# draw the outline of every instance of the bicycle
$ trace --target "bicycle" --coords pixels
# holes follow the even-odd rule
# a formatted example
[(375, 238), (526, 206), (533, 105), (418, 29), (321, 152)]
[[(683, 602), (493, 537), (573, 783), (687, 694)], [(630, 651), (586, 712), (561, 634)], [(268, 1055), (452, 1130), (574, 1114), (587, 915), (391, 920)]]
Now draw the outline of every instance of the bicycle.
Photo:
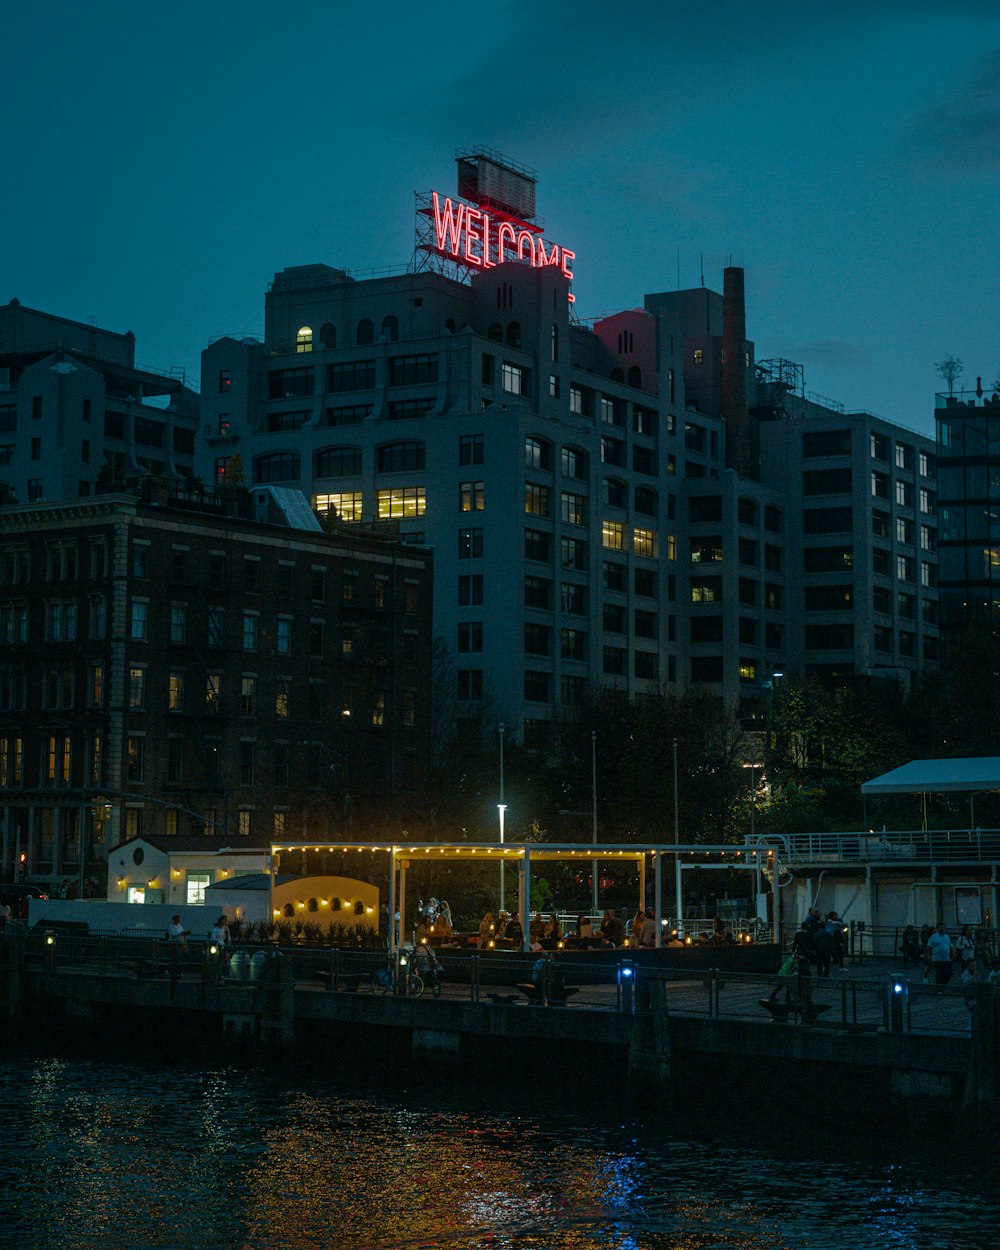
[[(371, 976), (371, 987), (373, 991), (384, 995), (397, 992), (398, 978), (398, 969), (396, 960), (390, 959), (386, 968), (377, 970)], [(415, 968), (412, 957), (408, 956), (405, 969), (406, 977), (406, 997), (420, 997), (424, 990), (424, 981)]]

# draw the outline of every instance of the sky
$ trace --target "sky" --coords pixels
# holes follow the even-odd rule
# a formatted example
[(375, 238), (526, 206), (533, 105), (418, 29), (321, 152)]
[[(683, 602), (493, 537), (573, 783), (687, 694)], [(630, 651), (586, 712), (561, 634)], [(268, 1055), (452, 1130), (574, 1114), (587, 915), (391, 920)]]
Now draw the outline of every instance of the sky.
[(477, 7), (303, 0), (291, 8), (256, 0), (172, 0), (171, 5), (65, 0), (19, 6), (7, 0), (0, 51), (4, 132), (0, 202), (0, 298), (137, 336), (136, 362), (198, 375), (201, 349), (218, 334), (262, 333), (265, 285), (284, 266), (321, 262), (356, 272), (407, 265), (414, 252), (414, 191), (455, 192), (455, 150), (485, 144), (538, 171), (537, 205), (549, 238), (576, 251), (574, 290), (582, 319), (642, 304), (644, 293), (704, 284), (720, 291), (725, 264), (745, 266), (749, 333), (759, 358), (786, 357), (804, 366), (806, 390), (931, 433), (935, 392), (945, 389), (935, 363), (952, 354), (965, 364), (959, 386), (991, 385), (1000, 372), (1000, 0), (629, 0), (498, 0)]

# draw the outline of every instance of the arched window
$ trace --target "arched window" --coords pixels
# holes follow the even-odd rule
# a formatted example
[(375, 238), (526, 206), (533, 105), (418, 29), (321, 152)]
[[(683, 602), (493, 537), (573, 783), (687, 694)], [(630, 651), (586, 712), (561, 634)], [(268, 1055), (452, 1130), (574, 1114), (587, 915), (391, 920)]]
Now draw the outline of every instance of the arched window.
[(366, 345), (374, 342), (374, 326), (372, 320), (365, 318), (358, 323), (356, 337), (357, 345)]
[(381, 335), (391, 341), (397, 341), (399, 337), (399, 330), (398, 321), (395, 316), (390, 315), (383, 319), (381, 330)]
[(345, 445), (330, 447), (317, 451), (314, 456), (314, 472), (316, 477), (328, 477), (349, 476), (359, 474), (362, 468), (362, 458), (361, 447)]
[(552, 445), (549, 441), (538, 436), (530, 436), (525, 437), (525, 467), (539, 470), (550, 471), (552, 467)]
[(313, 333), (311, 328), (307, 326), (303, 326), (297, 331), (296, 342), (296, 351), (299, 353), (311, 352), (313, 348)]
[(320, 334), (320, 341), (323, 346), (328, 348), (332, 348), (336, 347), (336, 328), (330, 323), (326, 323), (321, 327)]
[(628, 385), (637, 388), (641, 387), (642, 379), (641, 368), (638, 366), (631, 366), (628, 371)]
[(518, 347), (521, 345), (521, 330), (520, 323), (513, 321), (507, 324), (506, 337), (506, 341), (508, 345)]
[(415, 441), (402, 441), (382, 445), (376, 449), (377, 472), (392, 472), (422, 470), (425, 468), (425, 446), (423, 442)]
[(488, 338), (493, 341), (499, 342), (503, 342), (503, 332), (502, 328), (499, 324), (495, 323), (489, 327), (488, 334)]
[(276, 452), (256, 457), (253, 463), (255, 483), (264, 483), (296, 480), (300, 478), (300, 458), (298, 453), (284, 452)]

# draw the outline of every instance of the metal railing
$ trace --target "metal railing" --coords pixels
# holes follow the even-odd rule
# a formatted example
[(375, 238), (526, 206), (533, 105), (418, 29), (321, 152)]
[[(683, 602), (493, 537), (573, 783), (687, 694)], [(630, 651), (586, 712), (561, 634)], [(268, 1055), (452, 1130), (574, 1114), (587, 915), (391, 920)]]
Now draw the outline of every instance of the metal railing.
[[(464, 954), (446, 952), (436, 957), (438, 973), (432, 981), (418, 962), (416, 969), (428, 988), (436, 982), (434, 999), (480, 1003), (498, 1008), (549, 1007), (633, 1014), (645, 983), (655, 980), (665, 987), (668, 1012), (673, 1015), (866, 1032), (885, 1031), (968, 1037), (978, 986), (926, 984), (920, 976), (897, 972), (824, 977), (640, 967), (626, 955), (600, 961), (583, 953), (552, 957), (499, 952)], [(385, 951), (302, 946), (246, 945), (228, 949), (206, 940), (171, 943), (158, 936), (78, 935), (35, 929), (22, 936), (26, 968), (144, 979), (191, 979), (209, 985), (276, 983), (279, 964), (299, 992), (409, 995), (413, 989), (410, 949), (389, 956)], [(984, 984), (981, 991), (994, 995), (999, 989)]]
[[(773, 843), (781, 862), (786, 865), (851, 863), (876, 864), (987, 863), (1000, 862), (1000, 829), (965, 829), (961, 830), (892, 830), (827, 833), (823, 832), (784, 835)], [(760, 837), (746, 837), (744, 846), (768, 846), (770, 840)]]

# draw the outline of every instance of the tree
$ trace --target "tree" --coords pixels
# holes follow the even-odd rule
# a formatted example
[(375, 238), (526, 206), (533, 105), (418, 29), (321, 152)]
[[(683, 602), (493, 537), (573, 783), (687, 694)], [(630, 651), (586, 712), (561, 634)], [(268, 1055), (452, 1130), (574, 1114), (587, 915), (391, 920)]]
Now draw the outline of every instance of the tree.
[(947, 384), (949, 397), (954, 394), (954, 384), (964, 371), (964, 367), (960, 359), (952, 355), (948, 355), (942, 360), (936, 363), (935, 368)]

